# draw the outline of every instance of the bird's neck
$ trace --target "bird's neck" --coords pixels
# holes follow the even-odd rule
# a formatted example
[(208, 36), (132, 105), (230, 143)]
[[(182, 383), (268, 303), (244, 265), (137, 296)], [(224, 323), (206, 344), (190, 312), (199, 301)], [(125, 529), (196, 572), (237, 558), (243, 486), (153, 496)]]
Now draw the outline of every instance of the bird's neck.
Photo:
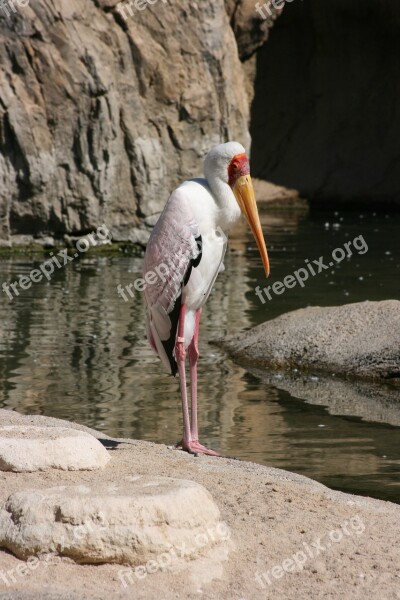
[(222, 228), (223, 231), (229, 231), (230, 228), (237, 223), (241, 216), (241, 212), (235, 197), (230, 186), (220, 179), (210, 177), (208, 181), (217, 206), (217, 213), (216, 217), (217, 221), (216, 225)]

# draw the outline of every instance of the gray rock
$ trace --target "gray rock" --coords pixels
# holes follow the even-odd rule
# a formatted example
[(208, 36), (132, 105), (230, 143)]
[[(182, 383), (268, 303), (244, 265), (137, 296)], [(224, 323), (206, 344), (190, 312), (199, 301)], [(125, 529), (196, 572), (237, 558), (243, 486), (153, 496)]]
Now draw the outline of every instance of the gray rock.
[(59, 427), (39, 427), (22, 425), (24, 426), (8, 426), (0, 428), (0, 471), (29, 472), (42, 471), (50, 469), (73, 470), (90, 470), (102, 468), (110, 461), (110, 455), (98, 440), (86, 432)]
[(167, 552), (172, 563), (183, 558), (192, 559), (202, 555), (216, 545), (224, 543), (230, 537), (226, 525), (220, 522), (220, 513), (209, 492), (202, 486), (191, 481), (159, 477), (127, 476), (119, 483), (102, 483), (96, 486), (80, 485), (19, 492), (12, 494), (0, 510), (0, 546), (6, 548), (23, 560), (30, 556), (46, 554), (69, 557), (79, 563), (113, 563), (141, 565)]
[(293, 208), (291, 207), (300, 208), (306, 210), (309, 206), (306, 200), (301, 198), (297, 190), (290, 189), (262, 180), (253, 177), (254, 190), (258, 204), (267, 204), (269, 208), (277, 206), (278, 207)]
[(348, 376), (395, 380), (400, 381), (400, 303), (397, 299), (378, 302), (364, 302), (335, 307), (312, 307), (291, 312), (220, 343), (233, 357), (253, 365), (276, 369), (291, 369), (295, 368), (307, 371), (325, 371)]
[(0, 240), (31, 241), (31, 236), (78, 234), (93, 230), (105, 222), (117, 237), (122, 230), (124, 239), (143, 241), (144, 236), (139, 227), (142, 218), (161, 210), (171, 190), (182, 180), (201, 174), (203, 157), (211, 146), (227, 139), (237, 139), (248, 146), (249, 101), (236, 43), (223, 0), (203, 0), (199, 2), (153, 2), (124, 20), (117, 8), (118, 0), (80, 0), (79, 4), (54, 0), (36, 0), (0, 20), (0, 172), (1, 189), (0, 208)]

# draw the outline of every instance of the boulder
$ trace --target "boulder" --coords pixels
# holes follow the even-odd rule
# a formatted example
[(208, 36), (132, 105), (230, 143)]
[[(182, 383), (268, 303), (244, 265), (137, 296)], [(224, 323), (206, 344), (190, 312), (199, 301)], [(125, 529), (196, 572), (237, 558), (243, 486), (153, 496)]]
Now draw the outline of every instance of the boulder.
[(301, 198), (298, 191), (293, 189), (289, 189), (257, 178), (253, 178), (254, 189), (256, 197), (258, 203), (268, 205), (268, 208), (275, 207), (280, 207), (284, 206), (286, 208), (308, 208), (308, 204), (307, 200)]
[(38, 427), (37, 426), (9, 426), (0, 428), (0, 471), (29, 472), (42, 471), (50, 469), (73, 470), (92, 470), (102, 468), (110, 461), (110, 455), (100, 442), (91, 435), (82, 431), (60, 427)]
[(310, 371), (323, 371), (350, 376), (400, 381), (400, 303), (397, 299), (378, 302), (364, 302), (334, 307), (311, 307), (290, 312), (220, 343), (233, 357), (253, 365), (276, 369), (295, 369)]
[(226, 525), (221, 523), (219, 510), (208, 491), (201, 485), (191, 481), (160, 477), (138, 476), (126, 476), (122, 481), (113, 483), (102, 483), (96, 486), (81, 485), (17, 492), (11, 495), (0, 510), (0, 545), (22, 559), (35, 555), (50, 554), (69, 557), (79, 563), (124, 563), (141, 566), (151, 559), (157, 560), (164, 556), (166, 566), (182, 559), (192, 559), (228, 539), (229, 533)]

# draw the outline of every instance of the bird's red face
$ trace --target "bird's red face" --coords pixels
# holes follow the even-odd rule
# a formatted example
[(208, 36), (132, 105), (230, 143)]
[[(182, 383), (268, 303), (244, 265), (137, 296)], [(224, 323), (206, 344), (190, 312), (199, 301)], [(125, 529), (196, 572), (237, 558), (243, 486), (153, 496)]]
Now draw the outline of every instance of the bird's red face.
[(252, 231), (260, 253), (266, 275), (268, 278), (270, 271), (268, 255), (259, 217), (250, 171), (249, 161), (247, 155), (243, 153), (234, 156), (228, 166), (228, 182), (242, 211), (246, 218)]
[(250, 175), (250, 169), (249, 160), (246, 154), (244, 153), (234, 156), (229, 165), (228, 170), (229, 179), (228, 182), (232, 189), (240, 176)]

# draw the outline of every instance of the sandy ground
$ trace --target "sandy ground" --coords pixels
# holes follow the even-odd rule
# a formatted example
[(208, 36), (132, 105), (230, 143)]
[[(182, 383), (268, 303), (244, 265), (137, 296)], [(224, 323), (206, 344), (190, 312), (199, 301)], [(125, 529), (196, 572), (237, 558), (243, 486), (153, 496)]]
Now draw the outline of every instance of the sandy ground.
[[(24, 576), (17, 573), (17, 567), (24, 564), (9, 553), (0, 551), (0, 599), (53, 599), (126, 598), (163, 600), (196, 598), (242, 600), (265, 598), (290, 600), (315, 599), (400, 599), (400, 505), (334, 492), (312, 480), (284, 471), (226, 458), (196, 457), (160, 445), (132, 440), (120, 440), (112, 442), (107, 438), (112, 460), (101, 472), (68, 472), (54, 471), (28, 474), (0, 473), (0, 505), (14, 490), (37, 489), (63, 484), (117, 482), (129, 474), (151, 474), (189, 479), (199, 482), (209, 490), (220, 509), (222, 518), (231, 528), (232, 539), (224, 549), (216, 547), (210, 557), (188, 562), (186, 569), (177, 563), (169, 571), (149, 573), (139, 580), (134, 574), (125, 587), (121, 582), (121, 565), (78, 565), (65, 558), (41, 562)], [(44, 417), (23, 417), (14, 412), (0, 410), (0, 424), (64, 425), (90, 431), (103, 440), (108, 437), (78, 425)], [(5, 584), (2, 574), (6, 576), (9, 585)]]

